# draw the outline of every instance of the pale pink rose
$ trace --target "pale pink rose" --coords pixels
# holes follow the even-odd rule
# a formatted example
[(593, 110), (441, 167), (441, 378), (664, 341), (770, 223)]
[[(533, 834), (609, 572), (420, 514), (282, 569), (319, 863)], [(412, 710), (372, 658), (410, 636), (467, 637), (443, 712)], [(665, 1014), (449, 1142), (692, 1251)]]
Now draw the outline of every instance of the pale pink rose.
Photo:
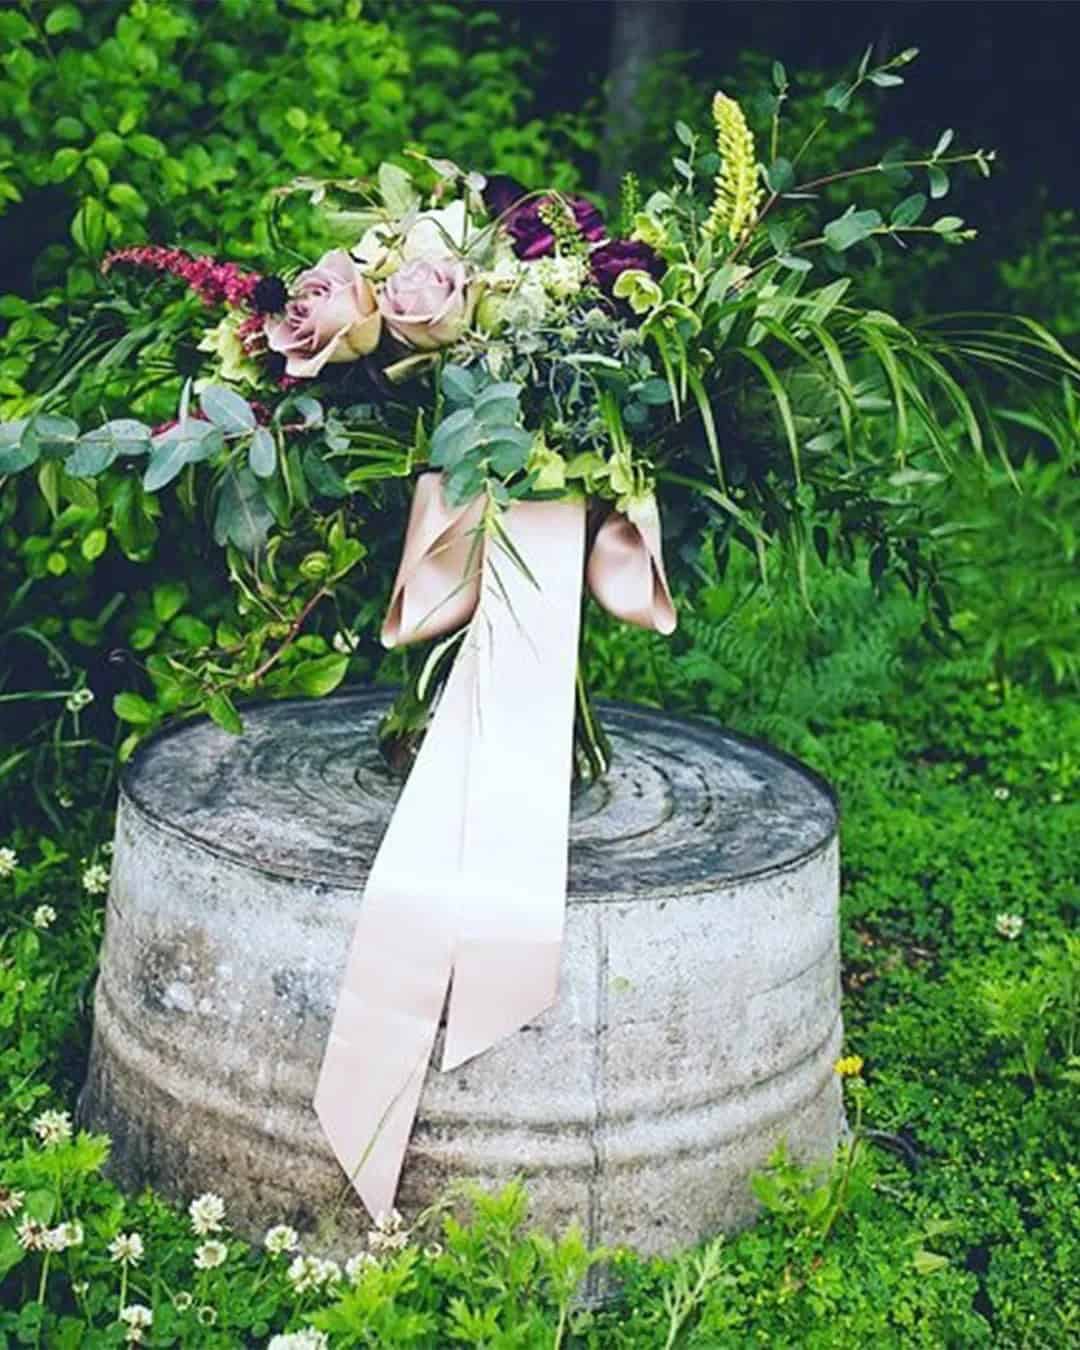
[(379, 342), (381, 319), (372, 286), (345, 250), (338, 249), (326, 253), (315, 266), (297, 276), (283, 318), (267, 318), (264, 328), (269, 348), (286, 356), (286, 373), (291, 377), (312, 378), (328, 363), (351, 362), (371, 352)]
[(390, 330), (399, 339), (420, 350), (431, 350), (452, 342), (459, 337), (469, 321), (472, 303), (465, 265), (461, 262), (449, 259), (417, 258), (406, 263), (384, 282), (378, 297), (378, 306)]

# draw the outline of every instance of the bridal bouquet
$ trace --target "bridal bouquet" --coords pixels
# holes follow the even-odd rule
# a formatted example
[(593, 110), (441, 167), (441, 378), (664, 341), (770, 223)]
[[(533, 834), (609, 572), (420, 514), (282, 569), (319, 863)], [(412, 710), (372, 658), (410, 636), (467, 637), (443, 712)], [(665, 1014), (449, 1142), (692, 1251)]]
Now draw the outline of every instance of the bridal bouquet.
[[(992, 152), (955, 152), (949, 130), (926, 155), (890, 152), (856, 167), (805, 170), (818, 131), (862, 90), (899, 85), (912, 51), (873, 67), (868, 52), (849, 81), (833, 86), (809, 135), (787, 146), (788, 75), (778, 63), (762, 103), (768, 126), (756, 139), (739, 100), (717, 92), (704, 132), (677, 123), (671, 181), (647, 192), (628, 174), (617, 211), (605, 217), (591, 201), (408, 151), (368, 181), (297, 181), (271, 194), (265, 270), (145, 244), (107, 254), (102, 268), (123, 296), (126, 332), (108, 331), (22, 420), (0, 424), (0, 476), (33, 467), (53, 510), (98, 508), (81, 550), (91, 563), (114, 537), (129, 557), (145, 557), (165, 500), (206, 524), (227, 551), (240, 616), (176, 654), (147, 663), (160, 706), (123, 703), (136, 727), (125, 751), (165, 713), (199, 709), (237, 730), (234, 697), (264, 686), (271, 693), (325, 693), (344, 676), (349, 650), (293, 663), (288, 655), (312, 614), (364, 563), (395, 481), (437, 471), (444, 510), (468, 510), (472, 537), (499, 538), (512, 503), (570, 498), (587, 502), (589, 541), (630, 548), (650, 585), (648, 624), (668, 632), (675, 624), (661, 554), (658, 498), (676, 505), (679, 527), (708, 527), (721, 555), (734, 540), (763, 557), (774, 542), (788, 549), (803, 577), (810, 550), (852, 561), (859, 538), (869, 542), (873, 575), (895, 570), (913, 590), (935, 579), (919, 496), (963, 446), (982, 456), (994, 430), (969, 382), (970, 364), (1075, 374), (1076, 361), (1031, 320), (914, 328), (856, 301), (851, 267), (920, 236), (949, 245), (973, 236), (960, 218), (934, 210), (958, 165), (989, 174)], [(67, 396), (93, 357), (110, 378), (125, 363), (180, 395), (168, 421), (123, 416), (80, 428)], [(298, 259), (280, 240), (281, 214), (306, 200), (328, 244), (321, 256)], [(837, 190), (871, 181), (896, 193), (892, 209), (834, 204)], [(408, 695), (397, 711), (403, 727), (419, 706)], [(593, 594), (603, 592), (612, 567), (595, 568)], [(178, 282), (203, 303), (177, 301)]]

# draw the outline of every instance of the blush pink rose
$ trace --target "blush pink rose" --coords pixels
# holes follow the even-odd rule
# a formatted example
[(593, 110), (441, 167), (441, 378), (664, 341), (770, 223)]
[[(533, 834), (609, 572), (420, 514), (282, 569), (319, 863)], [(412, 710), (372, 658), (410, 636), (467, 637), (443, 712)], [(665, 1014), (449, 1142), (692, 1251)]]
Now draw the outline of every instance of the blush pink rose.
[(373, 288), (346, 251), (339, 249), (326, 253), (313, 268), (305, 271), (296, 278), (282, 318), (267, 318), (263, 329), (270, 349), (286, 356), (286, 375), (299, 378), (313, 378), (329, 363), (351, 362), (371, 352), (379, 342), (381, 319)]
[(378, 307), (391, 332), (402, 341), (420, 350), (431, 350), (451, 343), (459, 337), (469, 321), (472, 305), (466, 269), (462, 262), (451, 259), (423, 257), (407, 262), (386, 280), (378, 297)]

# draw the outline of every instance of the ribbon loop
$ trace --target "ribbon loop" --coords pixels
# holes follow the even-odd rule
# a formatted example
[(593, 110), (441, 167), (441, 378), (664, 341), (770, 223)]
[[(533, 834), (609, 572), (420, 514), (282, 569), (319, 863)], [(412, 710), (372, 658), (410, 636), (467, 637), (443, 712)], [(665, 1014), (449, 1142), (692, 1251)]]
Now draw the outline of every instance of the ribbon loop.
[(586, 581), (595, 599), (616, 618), (666, 635), (675, 630), (677, 620), (662, 558), (659, 512), (654, 498), (648, 497), (632, 505), (628, 514), (612, 511), (602, 523), (591, 549), (586, 571)]

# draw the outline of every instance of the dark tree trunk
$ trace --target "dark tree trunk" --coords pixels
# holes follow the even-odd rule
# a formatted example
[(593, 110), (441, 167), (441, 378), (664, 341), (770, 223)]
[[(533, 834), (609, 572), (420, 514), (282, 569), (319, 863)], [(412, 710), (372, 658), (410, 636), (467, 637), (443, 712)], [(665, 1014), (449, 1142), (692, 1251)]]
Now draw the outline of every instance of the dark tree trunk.
[(601, 151), (598, 189), (613, 201), (616, 196), (620, 179), (627, 164), (629, 147), (643, 122), (640, 94), (644, 77), (650, 64), (660, 55), (678, 48), (682, 39), (688, 0), (616, 0), (613, 9), (613, 25), (604, 139)]

